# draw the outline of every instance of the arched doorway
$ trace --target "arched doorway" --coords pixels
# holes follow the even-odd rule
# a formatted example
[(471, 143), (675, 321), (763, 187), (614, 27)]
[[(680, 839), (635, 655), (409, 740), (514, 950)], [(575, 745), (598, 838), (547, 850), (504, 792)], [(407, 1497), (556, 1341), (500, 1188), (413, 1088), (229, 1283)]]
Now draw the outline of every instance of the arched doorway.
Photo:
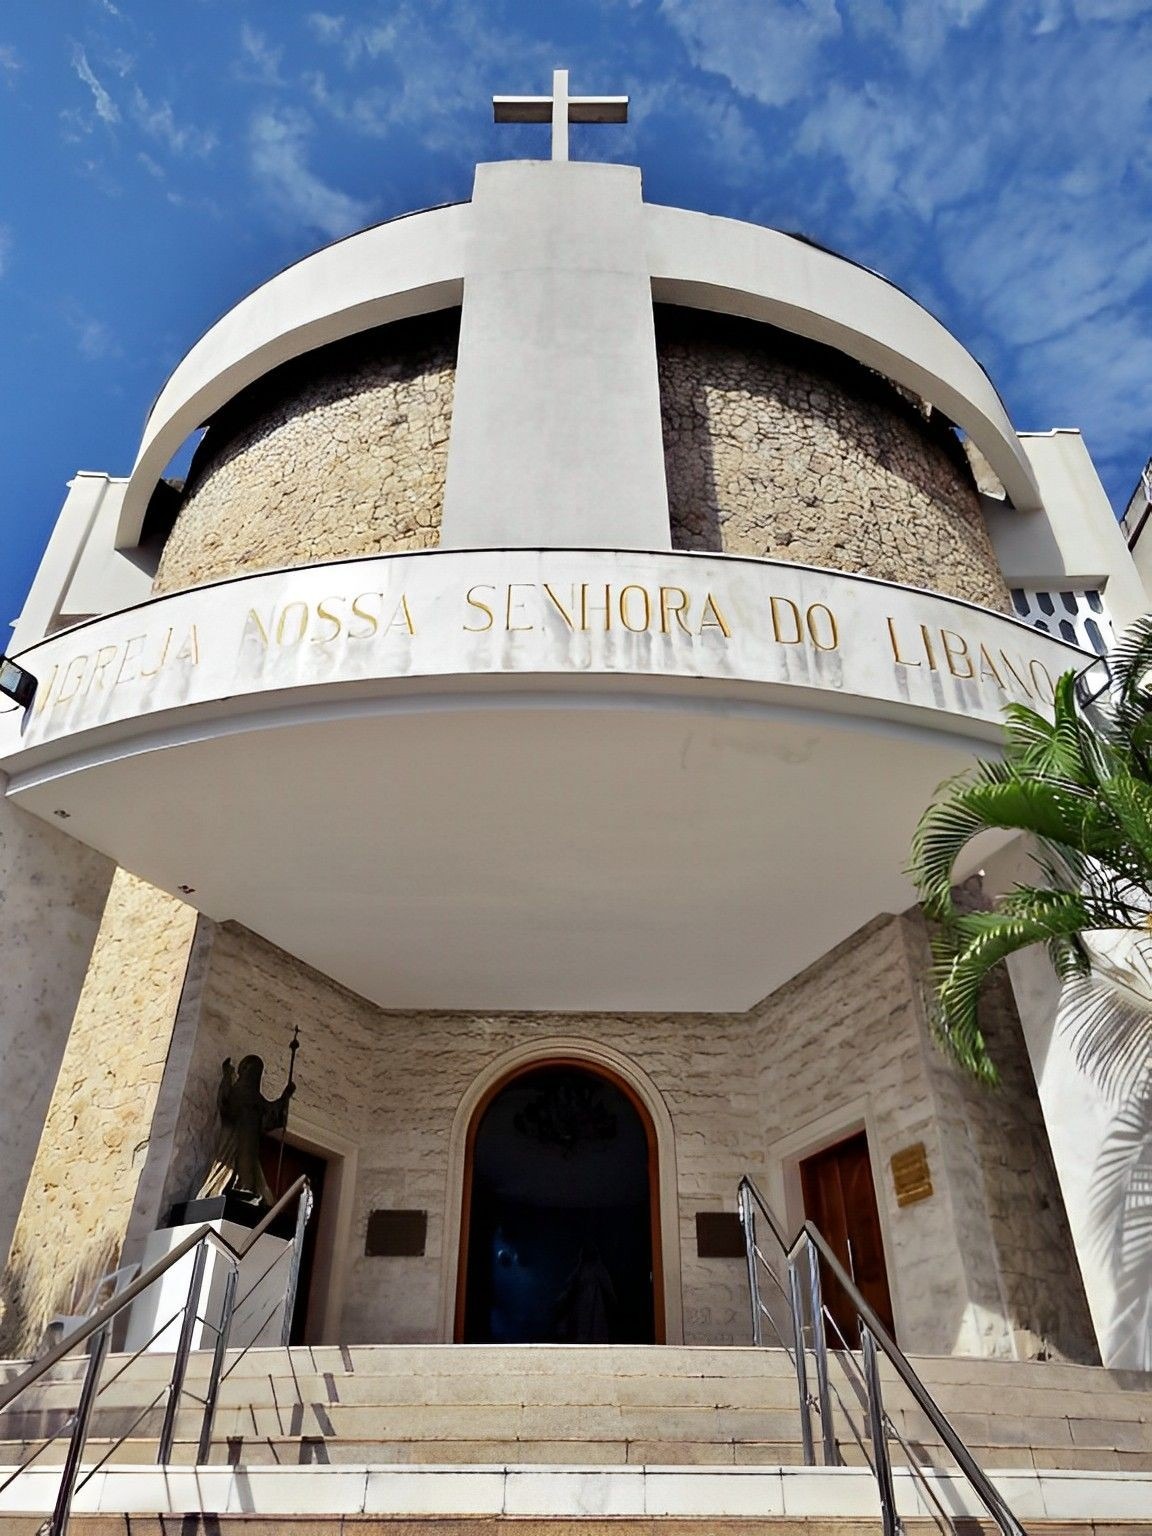
[(455, 1337), (465, 1342), (661, 1342), (663, 1335), (656, 1135), (648, 1112), (630, 1087), (596, 1064), (571, 1060), (533, 1064), (515, 1071), (489, 1090), (471, 1118), (467, 1147)]

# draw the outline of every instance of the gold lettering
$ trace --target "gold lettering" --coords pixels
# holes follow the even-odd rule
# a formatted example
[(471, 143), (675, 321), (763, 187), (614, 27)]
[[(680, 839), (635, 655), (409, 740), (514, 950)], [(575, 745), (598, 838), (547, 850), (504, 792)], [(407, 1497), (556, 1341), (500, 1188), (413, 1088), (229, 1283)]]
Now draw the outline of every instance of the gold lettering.
[(1004, 683), (986, 646), (982, 642), (979, 649), (980, 659), (980, 678), (982, 682), (989, 675), (994, 679), (998, 687), (1004, 689)]
[(173, 629), (169, 627), (165, 636), (164, 641), (156, 667), (150, 670), (145, 668), (141, 669), (141, 678), (150, 678), (156, 675), (165, 664), (173, 633)]
[(184, 643), (174, 659), (177, 662), (188, 659), (196, 666), (199, 662), (198, 634), (196, 625), (192, 624)]
[(487, 617), (487, 623), (480, 625), (463, 624), (463, 629), (468, 632), (484, 632), (491, 629), (494, 623), (494, 615), (492, 609), (486, 604), (475, 598), (473, 594), (481, 590), (495, 591), (495, 587), (485, 584), (471, 587), (466, 595), (466, 602), (472, 607), (484, 613)]
[[(651, 605), (649, 595), (645, 587), (633, 584), (629, 584), (622, 588), (619, 595), (619, 610), (621, 622), (625, 628), (635, 633), (648, 631), (651, 620)], [(628, 593), (639, 592), (643, 599), (643, 623), (639, 626), (634, 626), (629, 622), (628, 611)]]
[(267, 651), (270, 644), (270, 632), (272, 625), (272, 615), (270, 614), (267, 628), (260, 616), (254, 608), (250, 608), (247, 615), (242, 640), (246, 639), (250, 625), (254, 625), (261, 641)]
[[(837, 622), (833, 613), (826, 605), (817, 603), (810, 606), (806, 611), (805, 620), (808, 633), (813, 645), (819, 650), (828, 651), (837, 649), (839, 641)], [(818, 634), (814, 616), (818, 613), (826, 616), (827, 642), (823, 642)]]
[[(277, 643), (281, 645), (299, 643), (303, 638), (307, 630), (309, 621), (309, 612), (308, 605), (299, 599), (286, 605), (281, 612), (276, 628), (276, 635)], [(286, 633), (289, 615), (295, 610), (299, 610), (299, 617), (296, 635), (290, 640), (286, 640)]]
[[(774, 638), (777, 643), (798, 644), (802, 642), (802, 627), (800, 611), (796, 603), (789, 599), (772, 596), (770, 600), (770, 606)], [(789, 636), (781, 633), (780, 614), (781, 607), (787, 608), (794, 634)]]
[(506, 632), (522, 632), (531, 630), (535, 627), (531, 623), (525, 624), (512, 624), (513, 605), (519, 610), (523, 607), (523, 602), (517, 599), (514, 604), (513, 593), (516, 588), (521, 587), (531, 588), (535, 584), (525, 583), (509, 583), (506, 590), (506, 619), (505, 626)]
[[(588, 616), (590, 606), (588, 602), (588, 583), (582, 583), (580, 599), (581, 609), (581, 619), (580, 628), (585, 631), (589, 629)], [(605, 583), (603, 611), (604, 615), (604, 628), (606, 632), (610, 631), (611, 621), (611, 590), (609, 584)]]
[(374, 592), (370, 593), (366, 592), (358, 595), (352, 602), (351, 606), (353, 615), (363, 620), (369, 627), (363, 630), (349, 631), (349, 639), (366, 639), (376, 634), (379, 626), (377, 615), (367, 611), (359, 605), (367, 598), (378, 598), (382, 600), (383, 594)]
[(1028, 698), (1032, 698), (1033, 694), (1023, 678), (1018, 672), (1005, 652), (1001, 649), (1000, 654), (1001, 662), (1023, 692)]
[(324, 635), (313, 635), (312, 644), (327, 644), (339, 637), (343, 627), (343, 619), (324, 605), (328, 604), (341, 603), (345, 600), (339, 596), (333, 596), (319, 600), (316, 607), (317, 619), (332, 626), (332, 633)]
[(54, 664), (50, 676), (46, 685), (36, 692), (33, 715), (38, 715), (48, 706), (52, 691), (59, 673), (59, 664)]
[[(706, 593), (700, 625), (700, 634), (705, 628), (714, 627), (719, 628), (726, 638), (731, 638), (731, 630), (712, 594)], [(712, 619), (708, 618), (708, 613), (712, 613)]]
[[(1037, 692), (1042, 699), (1046, 698), (1047, 702), (1054, 702), (1054, 685), (1045, 665), (1038, 660), (1032, 660), (1029, 664), (1029, 673)], [(1043, 677), (1043, 687), (1037, 677), (1037, 668)]]
[(889, 616), (886, 621), (893, 658), (897, 664), (908, 667), (919, 667), (923, 664), (919, 661), (910, 661), (901, 655), (894, 618)]
[(416, 631), (406, 594), (401, 594), (400, 599), (387, 629), (403, 627), (409, 635), (415, 635)]
[(543, 589), (561, 616), (568, 629), (575, 629), (572, 617), (565, 609), (549, 584), (544, 582)]
[[(920, 629), (924, 647), (925, 653), (927, 657), (930, 669), (934, 671), (938, 670), (936, 658), (933, 650), (931, 638), (927, 625), (921, 624)], [(948, 650), (946, 644), (944, 649)]]
[[(660, 586), (659, 591), (661, 622), (661, 632), (666, 634), (670, 632), (670, 615), (674, 615), (680, 629), (689, 636), (692, 632), (685, 618), (690, 606), (690, 600), (687, 592), (682, 588)], [(674, 593), (681, 600), (675, 607), (671, 603), (671, 598)]]
[(130, 662), (134, 662), (138, 659), (132, 650), (132, 646), (144, 646), (146, 636), (131, 637), (126, 643), (124, 653), (112, 687), (118, 686), (123, 682), (130, 682), (136, 679), (136, 673), (129, 677), (125, 677), (125, 669)]
[[(60, 704), (66, 703), (76, 696), (89, 659), (85, 653), (71, 659), (66, 666), (61, 682), (60, 690), (55, 703)], [(64, 692), (73, 669), (78, 667), (78, 671), (70, 692)]]
[[(975, 676), (966, 640), (957, 633), (941, 628), (940, 635), (949, 669), (953, 676), (962, 679), (971, 679)], [(955, 664), (957, 660), (964, 661), (967, 671), (958, 671)], [(950, 643), (950, 639), (956, 642), (955, 647)]]
[(85, 692), (90, 692), (94, 686), (103, 689), (102, 679), (118, 652), (118, 645), (107, 645), (99, 648), (95, 656), (93, 671)]

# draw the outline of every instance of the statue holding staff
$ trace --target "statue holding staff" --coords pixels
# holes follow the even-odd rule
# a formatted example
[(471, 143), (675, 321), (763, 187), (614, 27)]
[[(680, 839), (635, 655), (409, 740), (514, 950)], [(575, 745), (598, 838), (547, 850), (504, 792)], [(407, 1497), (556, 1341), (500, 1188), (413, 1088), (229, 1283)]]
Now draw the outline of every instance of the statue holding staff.
[(217, 1098), (220, 1121), (212, 1166), (196, 1197), (201, 1200), (231, 1193), (254, 1204), (273, 1205), (273, 1195), (261, 1166), (260, 1153), (262, 1137), (286, 1127), (290, 1099), (296, 1090), (291, 1075), (282, 1093), (274, 1100), (265, 1099), (261, 1091), (264, 1062), (259, 1055), (249, 1054), (242, 1059), (234, 1070), (230, 1056), (224, 1060)]

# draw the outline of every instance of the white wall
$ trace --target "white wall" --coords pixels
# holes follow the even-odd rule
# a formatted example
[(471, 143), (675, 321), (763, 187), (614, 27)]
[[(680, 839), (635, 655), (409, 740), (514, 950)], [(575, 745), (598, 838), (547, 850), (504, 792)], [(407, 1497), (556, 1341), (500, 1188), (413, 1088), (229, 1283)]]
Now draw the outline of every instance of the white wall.
[(1085, 587), (1103, 589), (1111, 620), (1120, 630), (1149, 608), (1149, 597), (1079, 430), (1059, 429), (1044, 433), (1021, 434), (1020, 441), (1036, 475), (1043, 499), (1043, 509), (1021, 513), (985, 499), (985, 513), (996, 552), (1008, 586), (1059, 590)]
[[(1042, 947), (1033, 947), (1011, 958), (1008, 965), (1078, 1262), (1103, 1363), (1113, 1368), (1152, 1369), (1152, 1243), (1148, 1239), (1151, 1199), (1134, 1188), (1125, 1196), (1134, 1160), (1112, 1161), (1124, 1141), (1136, 1150), (1135, 1164), (1146, 1169), (1146, 1182), (1152, 1182), (1152, 1118), (1136, 1094), (1108, 1090), (1096, 1069), (1078, 1060), (1076, 1016)], [(1001, 891), (1029, 877), (1029, 860), (1022, 839), (987, 861), (984, 880), (989, 891)], [(1131, 1138), (1130, 1126), (1142, 1127), (1143, 1149)]]

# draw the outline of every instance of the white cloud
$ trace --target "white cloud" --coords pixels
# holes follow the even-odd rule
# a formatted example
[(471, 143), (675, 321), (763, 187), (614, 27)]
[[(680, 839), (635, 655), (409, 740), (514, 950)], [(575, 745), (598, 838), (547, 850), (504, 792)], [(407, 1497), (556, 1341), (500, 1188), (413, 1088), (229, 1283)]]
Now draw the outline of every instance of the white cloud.
[(104, 321), (78, 314), (68, 315), (68, 321), (75, 335), (77, 348), (83, 360), (93, 362), (101, 361), (119, 355), (120, 348), (110, 327)]
[(85, 52), (79, 45), (75, 45), (73, 51), (73, 67), (80, 80), (88, 86), (92, 93), (97, 114), (105, 123), (110, 125), (120, 120), (120, 111), (108, 92), (92, 71)]
[(1116, 21), (1127, 20), (1142, 16), (1148, 16), (1152, 9), (1147, 0), (1074, 0), (1074, 9), (1077, 19), (1087, 21)]
[(16, 76), (22, 72), (24, 65), (15, 48), (9, 45), (0, 45), (0, 72), (10, 84), (14, 82)]
[(346, 234), (368, 222), (372, 216), (372, 206), (328, 185), (308, 167), (306, 156), (307, 141), (312, 129), (311, 121), (301, 111), (261, 111), (252, 120), (250, 134), (250, 163), (252, 171), (268, 199), (279, 212), (293, 222), (333, 238)]
[(681, 37), (695, 66), (724, 76), (736, 91), (772, 106), (782, 106), (808, 93), (811, 75), (823, 46), (841, 33), (841, 19), (835, 0), (726, 0), (701, 5), (700, 0), (661, 0), (661, 13)]
[(336, 40), (342, 35), (346, 24), (344, 17), (320, 12), (312, 12), (306, 18), (307, 23), (316, 36), (322, 41), (329, 42)]
[(0, 225), (0, 276), (3, 276), (7, 269), (13, 243), (10, 229), (4, 225)]
[(188, 124), (177, 124), (171, 104), (165, 102), (151, 103), (139, 87), (133, 89), (131, 101), (133, 118), (145, 132), (176, 154), (202, 158), (211, 153), (217, 142), (216, 135), (210, 130), (203, 130)]
[(268, 42), (266, 36), (245, 21), (241, 26), (240, 39), (246, 59), (245, 68), (248, 77), (264, 85), (280, 86), (285, 83), (280, 71), (284, 48), (273, 48)]

